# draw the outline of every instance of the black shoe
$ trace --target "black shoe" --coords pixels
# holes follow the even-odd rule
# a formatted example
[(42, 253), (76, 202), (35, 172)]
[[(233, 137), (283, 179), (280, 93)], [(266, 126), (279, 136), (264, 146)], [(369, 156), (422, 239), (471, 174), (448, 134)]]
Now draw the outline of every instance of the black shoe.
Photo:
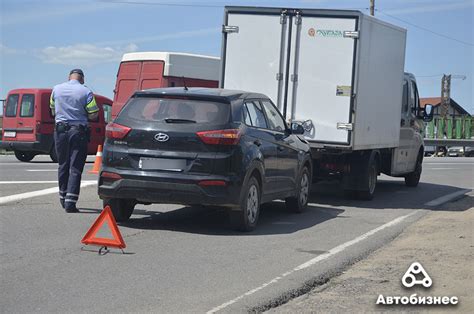
[(60, 199), (60, 203), (63, 209), (65, 209), (65, 200), (64, 199)]
[(66, 205), (65, 207), (65, 211), (68, 213), (79, 213), (79, 211), (75, 205), (76, 204), (71, 204), (73, 205)]

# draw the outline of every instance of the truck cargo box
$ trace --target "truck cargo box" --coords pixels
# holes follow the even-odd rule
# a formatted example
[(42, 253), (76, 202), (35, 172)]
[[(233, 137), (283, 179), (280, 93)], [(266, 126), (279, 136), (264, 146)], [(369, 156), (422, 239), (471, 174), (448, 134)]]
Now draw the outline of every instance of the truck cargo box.
[(244, 7), (226, 7), (223, 28), (222, 62), (220, 84), (224, 88), (254, 91), (268, 95), (279, 108), (287, 120), (304, 122), (305, 136), (313, 147), (329, 147), (356, 150), (397, 147), (399, 142), (406, 36), (406, 30), (352, 10), (289, 9)]

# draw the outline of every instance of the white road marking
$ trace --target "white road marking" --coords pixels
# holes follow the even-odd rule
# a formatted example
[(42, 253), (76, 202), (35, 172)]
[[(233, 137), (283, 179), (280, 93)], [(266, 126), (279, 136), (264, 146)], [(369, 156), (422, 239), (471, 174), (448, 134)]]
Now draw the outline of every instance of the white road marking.
[(57, 169), (28, 169), (25, 171), (34, 172), (57, 172)]
[[(23, 193), (0, 197), (0, 204), (4, 204), (10, 202), (17, 201), (21, 200), (49, 194), (59, 193), (59, 191), (58, 187), (54, 187), (52, 188), (48, 188), (46, 189)], [(81, 187), (84, 187), (93, 185), (97, 184), (97, 181), (93, 180), (88, 180), (81, 183)]]
[(450, 162), (426, 162), (428, 163), (423, 163), (423, 165), (462, 165), (474, 165), (474, 163), (472, 162), (456, 162), (458, 163)]
[(460, 170), (462, 169), (454, 168), (430, 168), (430, 170)]
[(366, 239), (376, 233), (382, 230), (393, 226), (398, 224), (407, 218), (413, 215), (419, 211), (415, 211), (407, 215), (399, 217), (362, 235), (352, 240), (335, 247), (327, 252), (312, 259), (278, 276), (256, 288), (252, 289), (241, 295), (212, 309), (207, 312), (207, 314), (215, 313), (237, 302), (247, 296), (249, 296), (263, 289), (268, 286), (276, 283), (285, 277), (290, 275), (296, 272), (307, 268), (317, 263), (341, 252), (349, 247), (362, 241)]
[(432, 207), (440, 205), (453, 200), (459, 197), (472, 191), (472, 189), (465, 189), (463, 190), (462, 190), (455, 192), (442, 196), (424, 204), (425, 206), (429, 206)]
[(57, 181), (0, 181), (0, 184), (43, 184), (52, 183), (56, 183), (59, 181), (55, 180)]

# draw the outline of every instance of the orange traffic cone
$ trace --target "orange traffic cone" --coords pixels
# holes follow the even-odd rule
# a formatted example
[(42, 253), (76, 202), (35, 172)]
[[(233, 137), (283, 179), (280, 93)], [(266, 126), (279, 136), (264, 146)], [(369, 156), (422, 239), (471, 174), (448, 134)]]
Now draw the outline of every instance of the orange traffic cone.
[(98, 174), (101, 166), (102, 160), (102, 145), (98, 145), (97, 154), (96, 152), (96, 157), (92, 170), (91, 170), (87, 173), (94, 174)]

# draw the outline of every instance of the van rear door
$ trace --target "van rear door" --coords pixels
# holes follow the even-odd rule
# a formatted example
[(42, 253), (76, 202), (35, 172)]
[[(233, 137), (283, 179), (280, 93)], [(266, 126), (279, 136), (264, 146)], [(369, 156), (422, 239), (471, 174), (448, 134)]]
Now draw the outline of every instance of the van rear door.
[(161, 87), (163, 76), (164, 63), (161, 61), (128, 61), (121, 63), (118, 71), (112, 110), (112, 117), (115, 118), (118, 114), (126, 102), (135, 91), (138, 90)]
[[(36, 102), (40, 102), (40, 99), (36, 99), (35, 93), (29, 92), (24, 92), (21, 96), (17, 121), (17, 141), (28, 142), (36, 142), (36, 119), (35, 115), (36, 107)], [(40, 119), (40, 117), (37, 118)]]
[(4, 113), (3, 118), (3, 138), (2, 136), (3, 141), (17, 141), (17, 117), (20, 97), (20, 93), (12, 93), (8, 95), (5, 105)]

